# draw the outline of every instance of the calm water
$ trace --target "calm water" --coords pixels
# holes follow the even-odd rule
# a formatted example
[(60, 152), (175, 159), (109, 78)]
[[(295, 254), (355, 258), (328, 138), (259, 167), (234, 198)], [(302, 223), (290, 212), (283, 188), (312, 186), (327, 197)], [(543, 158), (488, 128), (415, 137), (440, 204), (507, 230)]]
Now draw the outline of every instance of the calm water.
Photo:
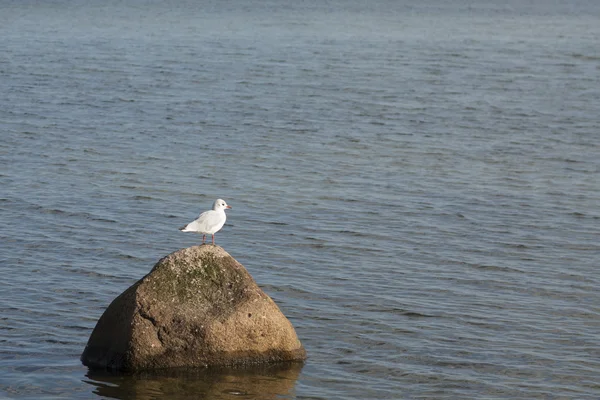
[[(465, 1), (169, 1), (0, 1), (0, 273), (0, 398), (19, 399), (271, 399), (599, 399), (600, 391), (600, 3), (591, 1)], [(310, 357), (304, 366), (283, 366), (244, 371), (174, 371), (130, 377), (91, 373), (78, 361), (93, 326), (110, 301), (147, 272), (165, 254), (198, 243), (199, 238), (176, 230), (219, 197), (233, 206), (226, 224), (216, 241), (243, 264), (292, 321)]]

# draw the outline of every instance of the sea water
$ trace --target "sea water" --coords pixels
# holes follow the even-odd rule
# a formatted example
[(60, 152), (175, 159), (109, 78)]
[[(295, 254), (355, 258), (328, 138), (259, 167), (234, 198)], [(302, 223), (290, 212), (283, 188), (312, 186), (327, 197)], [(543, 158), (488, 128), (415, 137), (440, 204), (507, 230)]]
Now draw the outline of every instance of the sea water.
[[(595, 399), (600, 398), (600, 106), (600, 5), (595, 2), (511, 1), (213, 1), (4, 1), (0, 1), (0, 227), (0, 398), (21, 399), (159, 398), (430, 399)], [(243, 264), (293, 323), (309, 357), (305, 365), (264, 367), (247, 371), (205, 370), (124, 376), (89, 372), (78, 359), (97, 320), (111, 300), (147, 273), (158, 259), (178, 249), (198, 244), (202, 237), (177, 230), (219, 198), (224, 198), (233, 208), (215, 241)]]

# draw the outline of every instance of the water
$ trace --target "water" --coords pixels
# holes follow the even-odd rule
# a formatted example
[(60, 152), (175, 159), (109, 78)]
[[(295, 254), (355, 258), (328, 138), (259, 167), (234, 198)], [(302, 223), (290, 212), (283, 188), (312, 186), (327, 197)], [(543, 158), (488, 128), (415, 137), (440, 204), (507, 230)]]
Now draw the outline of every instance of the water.
[[(0, 16), (0, 255), (3, 280), (0, 301), (0, 398), (21, 399), (289, 398), (304, 399), (477, 398), (600, 399), (600, 244), (600, 146), (599, 142), (600, 60), (600, 5), (590, 1), (558, 2), (424, 1), (241, 2), (58, 1), (43, 2), (2, 0)], [(130, 377), (91, 373), (78, 360), (95, 323), (110, 301), (146, 273), (165, 254), (198, 243), (199, 238), (176, 230), (219, 197), (233, 206), (226, 227), (215, 236), (218, 243), (243, 264), (292, 321), (310, 357), (305, 365), (244, 371), (175, 371)]]

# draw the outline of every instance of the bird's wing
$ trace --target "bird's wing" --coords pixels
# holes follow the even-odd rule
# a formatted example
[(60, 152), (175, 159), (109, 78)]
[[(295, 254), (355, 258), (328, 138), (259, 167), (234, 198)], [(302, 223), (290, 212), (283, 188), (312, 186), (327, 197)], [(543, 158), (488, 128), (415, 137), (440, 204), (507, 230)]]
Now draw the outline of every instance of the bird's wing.
[(205, 219), (206, 215), (208, 212), (209, 211), (203, 212), (197, 217), (197, 218), (180, 229), (180, 230), (184, 231), (201, 232), (205, 230), (205, 226), (203, 226), (203, 222)]
[(224, 220), (221, 214), (213, 210), (208, 211), (204, 212), (200, 215), (196, 221), (198, 223), (198, 227), (203, 231), (209, 232), (219, 228), (224, 224)]
[(204, 217), (210, 213), (210, 209), (209, 211), (205, 211), (199, 214), (199, 215), (196, 219), (196, 221), (198, 221), (202, 219)]

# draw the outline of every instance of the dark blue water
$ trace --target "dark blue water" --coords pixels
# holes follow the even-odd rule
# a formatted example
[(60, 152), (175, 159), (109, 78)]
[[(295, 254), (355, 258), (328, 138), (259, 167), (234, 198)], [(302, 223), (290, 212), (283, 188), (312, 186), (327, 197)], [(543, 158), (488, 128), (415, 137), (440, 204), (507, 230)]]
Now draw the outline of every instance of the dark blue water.
[[(174, 1), (46, 2), (0, 0), (0, 294), (0, 398), (19, 399), (162, 398), (435, 399), (600, 399), (600, 122), (600, 5), (590, 1), (472, 2), (401, 1), (211, 2)], [(310, 357), (305, 365), (244, 371), (178, 371), (129, 377), (90, 373), (78, 360), (96, 321), (111, 300), (149, 271), (156, 261), (172, 251), (199, 243), (200, 238), (177, 230), (219, 197), (234, 207), (216, 241), (242, 263), (291, 320)]]

